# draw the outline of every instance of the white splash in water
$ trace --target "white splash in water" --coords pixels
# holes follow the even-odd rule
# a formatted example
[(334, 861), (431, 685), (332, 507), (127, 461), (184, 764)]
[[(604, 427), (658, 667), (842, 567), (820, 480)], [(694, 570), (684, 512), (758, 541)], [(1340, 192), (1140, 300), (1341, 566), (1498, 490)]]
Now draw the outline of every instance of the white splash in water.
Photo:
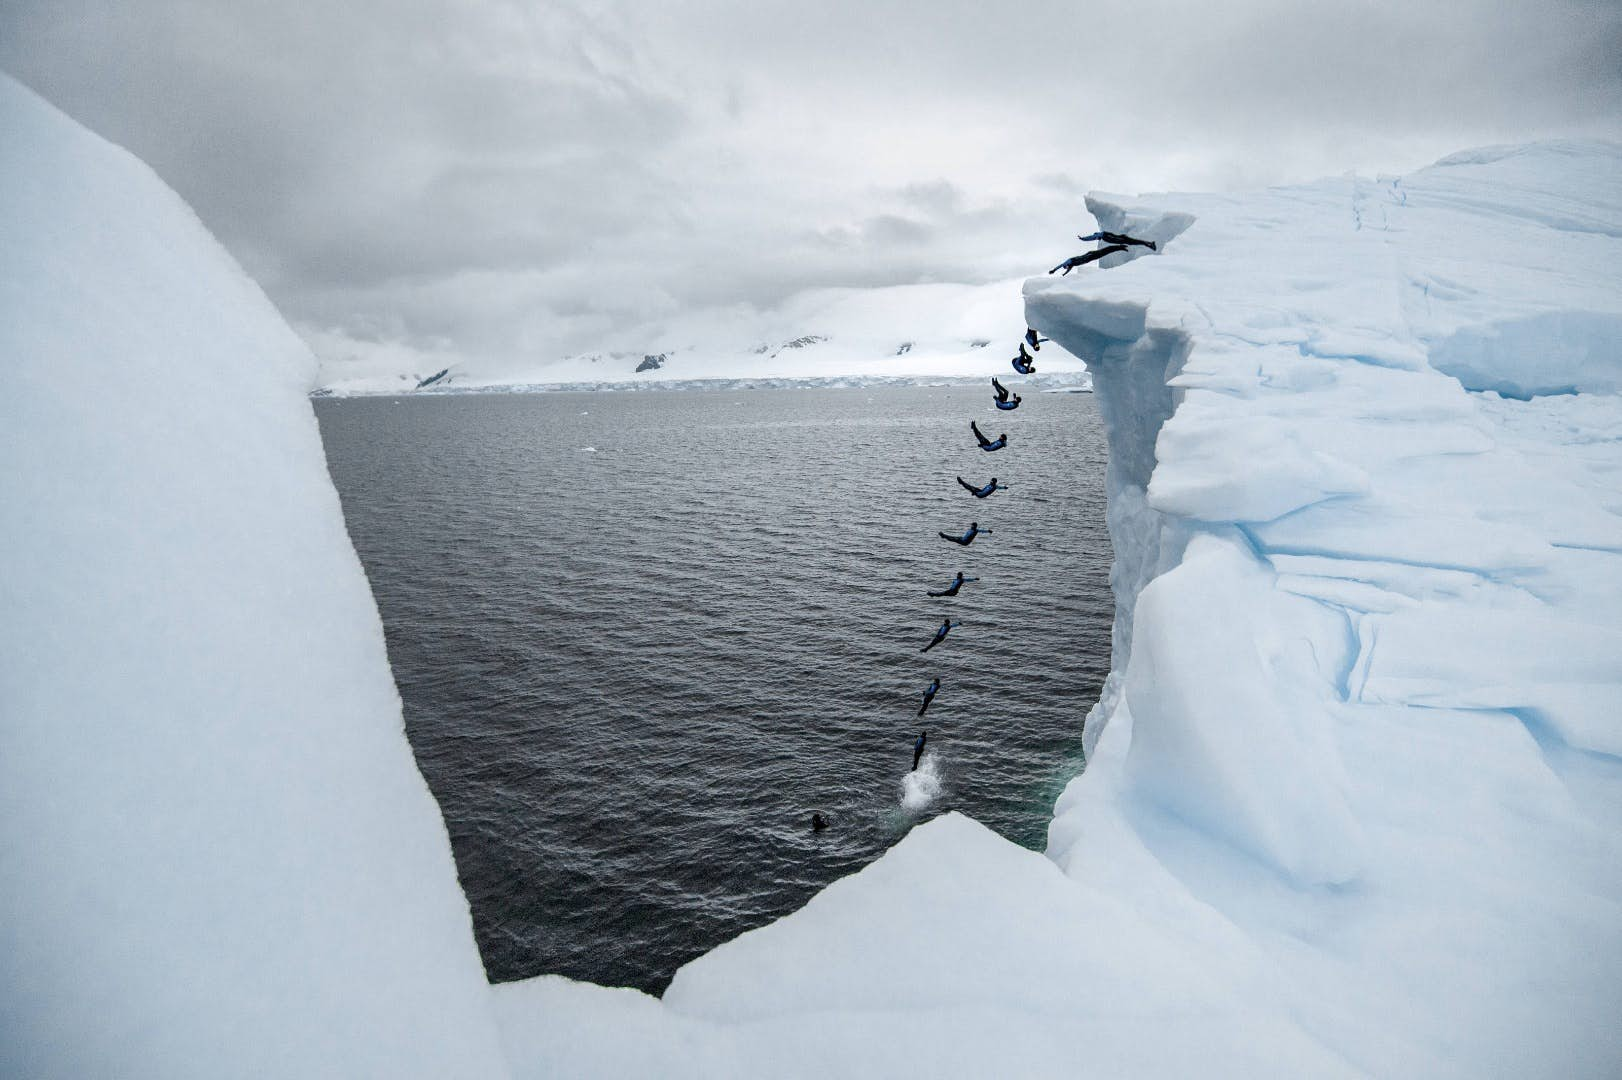
[(934, 755), (926, 754), (921, 761), (917, 769), (909, 772), (903, 777), (902, 784), (901, 804), (906, 810), (916, 811), (924, 809), (939, 796), (942, 784)]
[(581, 448), (581, 452), (597, 452), (596, 447), (589, 446)]

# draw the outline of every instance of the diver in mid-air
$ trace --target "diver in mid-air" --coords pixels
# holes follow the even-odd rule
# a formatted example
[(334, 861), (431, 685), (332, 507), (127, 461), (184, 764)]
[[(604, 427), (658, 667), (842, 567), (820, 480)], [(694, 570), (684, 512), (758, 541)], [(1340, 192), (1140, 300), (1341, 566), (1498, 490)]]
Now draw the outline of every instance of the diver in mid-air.
[(1010, 395), (1010, 391), (999, 382), (996, 377), (992, 377), (991, 382), (995, 392), (994, 404), (999, 410), (1009, 411), (1016, 409), (1022, 399), (1017, 393)]
[(1050, 340), (1047, 338), (1040, 338), (1037, 332), (1032, 328), (1028, 327), (1024, 337), (1025, 342), (1030, 345), (1032, 351), (1039, 351), (1041, 343)]
[(1007, 444), (1007, 438), (1006, 433), (1000, 434), (996, 440), (989, 440), (979, 429), (976, 421), (971, 421), (971, 428), (981, 449), (988, 452), (994, 452), (1003, 449)]
[(1008, 489), (1006, 485), (1000, 485), (994, 476), (984, 487), (976, 487), (959, 476), (956, 481), (966, 490), (973, 494), (975, 498), (983, 499), (988, 497), (997, 491)]
[(965, 547), (971, 544), (977, 535), (982, 533), (991, 534), (992, 530), (988, 529), (983, 530), (978, 527), (977, 522), (971, 522), (969, 528), (960, 536), (952, 536), (942, 531), (937, 533), (941, 538)]
[(1157, 251), (1157, 242), (1138, 239), (1122, 234), (1105, 231), (1100, 231), (1089, 235), (1076, 237), (1081, 241), (1086, 242), (1102, 241), (1112, 245), (1133, 245), (1146, 247), (1152, 251)]
[(1125, 245), (1116, 244), (1111, 245), (1088, 252), (1082, 255), (1071, 257), (1049, 271), (1050, 275), (1061, 270), (1067, 275), (1071, 270), (1095, 261), (1109, 255), (1127, 250)]
[(1035, 374), (1034, 359), (1026, 350), (1022, 342), (1017, 356), (1011, 360), (1012, 365), (1017, 372), (1023, 375)]
[(963, 584), (977, 582), (979, 578), (966, 578), (962, 572), (958, 571), (951, 585), (946, 590), (928, 592), (927, 595), (931, 597), (955, 597), (958, 593)]
[(941, 687), (941, 680), (937, 676), (923, 693), (923, 701), (917, 715), (922, 717)]
[(916, 771), (925, 748), (927, 737), (927, 731), (921, 731), (919, 736), (915, 743), (913, 765), (911, 771)]
[(922, 648), (920, 652), (926, 652), (942, 642), (951, 630), (961, 625), (961, 622), (954, 623), (949, 620), (943, 620), (942, 625), (937, 629), (934, 637), (931, 642)]

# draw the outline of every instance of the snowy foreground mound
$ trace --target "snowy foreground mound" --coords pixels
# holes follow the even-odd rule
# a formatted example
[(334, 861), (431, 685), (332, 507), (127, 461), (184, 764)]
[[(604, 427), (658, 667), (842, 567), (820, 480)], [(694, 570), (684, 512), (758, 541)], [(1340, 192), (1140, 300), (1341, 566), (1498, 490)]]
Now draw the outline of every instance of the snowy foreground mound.
[(12, 377), (1, 405), (0, 683), (0, 1076), (347, 1076), (1610, 1076), (1622, 1060), (1622, 550), (1622, 152), (1590, 144), (1479, 152), (1394, 181), (1341, 180), (1247, 196), (1093, 201), (1100, 224), (1167, 240), (1160, 253), (1027, 286), (1028, 317), (1092, 368), (1112, 440), (1110, 517), (1117, 550), (1116, 671), (1087, 729), (1092, 761), (1061, 799), (1046, 858), (953, 813), (922, 826), (872, 866), (682, 969), (663, 999), (549, 977), (491, 988), (484, 983), (443, 827), (405, 743), (376, 613), (345, 533), (307, 400), (316, 370), (305, 348), (178, 199), (142, 166), (0, 78), (0, 352)]

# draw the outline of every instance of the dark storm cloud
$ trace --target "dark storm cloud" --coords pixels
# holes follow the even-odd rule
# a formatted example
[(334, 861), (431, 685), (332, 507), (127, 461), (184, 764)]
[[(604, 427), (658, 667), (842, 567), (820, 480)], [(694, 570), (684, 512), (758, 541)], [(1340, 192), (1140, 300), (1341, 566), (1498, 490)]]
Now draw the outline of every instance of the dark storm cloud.
[(0, 5), (0, 63), (92, 128), (133, 149), (182, 193), (298, 323), (443, 350), (530, 356), (584, 347), (606, 327), (691, 304), (769, 303), (806, 286), (1000, 278), (1060, 256), (1084, 191), (1251, 186), (1361, 168), (1407, 169), (1469, 144), (1572, 134), (1622, 135), (1622, 8), (1603, 2), (1334, 3), (1031, 0), (1010, 8), (946, 0), (809, 5), (800, 0), (530, 3), (483, 0), (367, 0), (316, 7), (258, 0), (5, 0)]

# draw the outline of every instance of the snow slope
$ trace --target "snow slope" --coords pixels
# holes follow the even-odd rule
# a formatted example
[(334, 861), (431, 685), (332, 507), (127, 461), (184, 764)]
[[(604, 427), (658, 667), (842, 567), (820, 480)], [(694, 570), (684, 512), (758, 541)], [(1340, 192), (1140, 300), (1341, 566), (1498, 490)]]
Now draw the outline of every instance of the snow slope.
[(955, 813), (937, 819), (791, 916), (726, 944), (681, 970), (664, 999), (550, 978), (485, 986), (441, 823), (405, 745), (378, 622), (326, 475), (309, 403), (313, 361), (259, 292), (147, 169), (0, 79), (0, 351), (12, 376), (0, 405), (0, 541), (0, 941), (0, 1074), (34, 1076), (892, 1076), (1615, 1076), (1622, 1051), (1614, 1004), (1622, 982), (1622, 399), (1616, 394), (1622, 305), (1622, 150), (1594, 143), (1474, 151), (1399, 180), (1346, 179), (1249, 195), (1092, 200), (1099, 224), (1164, 240), (1161, 251), (1026, 285), (1028, 317), (1091, 368), (1111, 438), (1110, 523), (1116, 544), (1115, 672), (1086, 730), (1091, 762), (1059, 801), (1046, 856), (1020, 849)]
[(307, 397), (315, 369), (311, 354), (184, 204), (139, 161), (84, 131), (3, 75), (0, 79), (0, 350), (7, 376), (0, 412), (0, 862), (0, 1074), (11, 1077), (424, 1076), (498, 1075), (505, 1069), (443, 822), (407, 747), (376, 610), (347, 536)]

